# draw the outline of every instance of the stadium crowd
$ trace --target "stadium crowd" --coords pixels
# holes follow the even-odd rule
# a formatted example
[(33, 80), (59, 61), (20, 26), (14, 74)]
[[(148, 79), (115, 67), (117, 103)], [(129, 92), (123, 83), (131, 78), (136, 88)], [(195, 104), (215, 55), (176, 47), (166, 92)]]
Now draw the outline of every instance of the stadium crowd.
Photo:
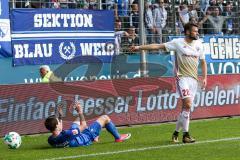
[[(229, 0), (153, 0), (145, 0), (144, 7), (144, 20), (146, 43), (159, 43), (166, 42), (169, 35), (183, 35), (183, 27), (185, 23), (192, 22), (198, 24), (200, 34), (204, 35), (208, 34), (223, 35), (239, 34), (240, 30), (239, 29), (239, 5), (237, 1)], [(15, 2), (15, 8), (68, 8), (93, 9), (114, 10), (115, 18), (115, 28), (116, 32), (115, 36), (116, 50), (117, 53), (122, 52), (128, 52), (126, 50), (129, 46), (139, 44), (139, 7), (138, 0), (12, 0), (10, 2), (13, 8), (13, 1)]]

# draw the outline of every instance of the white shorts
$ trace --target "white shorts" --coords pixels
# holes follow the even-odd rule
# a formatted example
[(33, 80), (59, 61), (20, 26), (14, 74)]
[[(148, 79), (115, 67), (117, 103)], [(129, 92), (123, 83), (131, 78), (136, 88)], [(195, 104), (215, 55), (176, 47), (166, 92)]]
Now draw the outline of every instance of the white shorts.
[(197, 80), (191, 77), (178, 77), (176, 80), (176, 88), (177, 92), (182, 100), (183, 99), (190, 97), (192, 100), (193, 101), (198, 88), (198, 84)]

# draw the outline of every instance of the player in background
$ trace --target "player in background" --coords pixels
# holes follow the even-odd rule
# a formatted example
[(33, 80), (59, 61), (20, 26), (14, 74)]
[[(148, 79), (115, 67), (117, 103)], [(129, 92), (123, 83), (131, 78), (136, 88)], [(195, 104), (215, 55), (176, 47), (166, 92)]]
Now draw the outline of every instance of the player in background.
[(196, 140), (190, 136), (189, 132), (190, 112), (193, 102), (198, 86), (198, 68), (199, 58), (201, 65), (202, 73), (202, 77), (201, 81), (202, 89), (205, 89), (207, 82), (207, 67), (205, 59), (204, 48), (202, 42), (199, 40), (198, 25), (191, 23), (187, 23), (184, 27), (184, 31), (185, 37), (183, 38), (174, 39), (166, 43), (160, 44), (154, 44), (135, 46), (130, 47), (130, 51), (145, 50), (160, 50), (160, 49), (168, 51), (175, 51), (175, 64), (176, 84), (176, 88), (182, 100), (182, 110), (177, 120), (176, 124), (176, 128), (172, 136), (172, 140), (174, 143), (179, 142), (178, 138), (179, 132), (182, 127), (183, 131), (183, 140), (182, 138), (183, 143), (192, 143)]
[(130, 138), (131, 134), (130, 133), (126, 134), (122, 134), (120, 135), (117, 129), (114, 124), (108, 116), (106, 115), (101, 116), (94, 122), (89, 126), (88, 127), (84, 117), (82, 108), (79, 103), (75, 103), (75, 108), (76, 112), (77, 110), (78, 116), (72, 124), (69, 130), (63, 130), (62, 117), (62, 111), (61, 109), (59, 110), (57, 115), (53, 115), (48, 117), (45, 121), (45, 127), (53, 134), (48, 138), (48, 142), (51, 146), (60, 148), (63, 147), (71, 147), (86, 146), (90, 145), (94, 141), (98, 142), (98, 138), (102, 127), (106, 127), (106, 130), (112, 134), (115, 140), (115, 142), (122, 142)]

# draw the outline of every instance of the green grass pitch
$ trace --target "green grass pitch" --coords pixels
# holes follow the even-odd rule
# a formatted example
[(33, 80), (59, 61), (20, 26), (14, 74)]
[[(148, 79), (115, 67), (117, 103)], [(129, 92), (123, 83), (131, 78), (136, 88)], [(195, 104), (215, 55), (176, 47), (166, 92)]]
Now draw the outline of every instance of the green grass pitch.
[[(134, 160), (138, 159), (143, 160), (182, 160), (180, 159), (189, 160), (240, 160), (240, 117), (235, 117), (233, 118), (223, 118), (208, 120), (204, 120), (192, 121), (190, 127), (191, 134), (196, 138), (197, 142), (194, 144), (172, 144), (170, 141), (172, 133), (175, 127), (175, 123), (171, 123), (148, 125), (144, 125), (129, 127), (123, 127), (118, 129), (122, 133), (130, 132), (132, 135), (131, 139), (122, 143), (114, 143), (111, 135), (104, 130), (101, 134), (99, 142), (87, 147), (69, 148), (63, 148), (59, 149), (51, 148), (47, 143), (48, 134), (29, 136), (22, 136), (22, 144), (20, 148), (15, 150), (9, 148), (3, 143), (3, 139), (1, 139), (0, 148), (0, 160), (13, 160), (17, 159), (22, 160), (42, 160), (46, 159), (57, 160), (63, 159), (92, 160), (100, 159), (107, 160), (125, 160), (123, 159)], [(182, 136), (180, 136), (181, 141)]]

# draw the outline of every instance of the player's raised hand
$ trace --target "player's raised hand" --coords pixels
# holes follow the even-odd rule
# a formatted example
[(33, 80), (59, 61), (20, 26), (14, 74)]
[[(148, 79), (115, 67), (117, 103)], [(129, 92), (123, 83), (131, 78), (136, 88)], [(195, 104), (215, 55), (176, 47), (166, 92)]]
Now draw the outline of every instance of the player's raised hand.
[(79, 102), (75, 102), (75, 109), (78, 113), (79, 114), (83, 114), (83, 109), (80, 104)]
[(57, 115), (59, 119), (62, 119), (63, 115), (63, 111), (62, 106), (58, 106), (57, 109)]
[(57, 109), (56, 107), (57, 111), (56, 109), (56, 114), (59, 119), (63, 119), (62, 118), (64, 114), (63, 115), (63, 110), (66, 106), (67, 105), (66, 101), (63, 100), (63, 101), (58, 102), (57, 105)]
[(130, 52), (138, 51), (139, 50), (139, 46), (130, 46), (129, 49)]

